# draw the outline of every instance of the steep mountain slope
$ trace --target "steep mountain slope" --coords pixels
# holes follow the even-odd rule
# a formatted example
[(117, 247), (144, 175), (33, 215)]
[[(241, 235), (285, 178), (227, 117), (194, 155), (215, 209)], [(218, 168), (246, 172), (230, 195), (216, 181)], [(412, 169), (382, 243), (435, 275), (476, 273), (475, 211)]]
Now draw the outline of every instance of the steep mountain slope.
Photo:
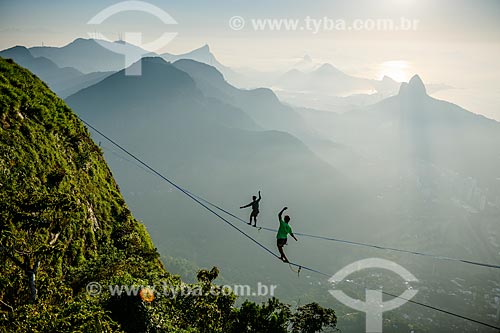
[[(172, 279), (164, 270), (145, 228), (133, 218), (124, 202), (98, 147), (94, 144), (83, 126), (65, 104), (40, 81), (27, 71), (8, 61), (0, 59), (1, 97), (0, 160), (1, 250), (2, 266), (0, 298), (3, 306), (16, 311), (2, 313), (1, 326), (10, 321), (10, 331), (40, 330), (49, 331), (57, 330), (66, 331), (71, 327), (76, 330), (95, 331), (99, 326), (106, 331), (118, 329), (118, 322), (112, 319), (114, 315), (105, 308), (105, 300), (88, 298), (85, 293), (85, 285), (91, 281), (105, 282), (113, 276), (128, 276), (132, 281), (155, 276)], [(25, 281), (25, 276), (33, 281), (29, 286)], [(142, 267), (135, 266), (140, 261)]]
[(193, 78), (200, 89), (206, 96), (215, 98), (230, 104), (244, 111), (254, 119), (262, 128), (281, 130), (289, 132), (293, 134), (305, 134), (307, 131), (299, 115), (291, 108), (281, 103), (271, 89), (263, 88), (248, 90), (238, 89), (227, 82), (222, 74), (215, 68), (203, 63), (191, 60), (178, 60), (172, 65), (189, 74)]
[(246, 90), (236, 88), (225, 80), (223, 75), (215, 68), (206, 64), (191, 60), (181, 59), (172, 64), (191, 76), (204, 95), (215, 98), (243, 110), (264, 128), (268, 129), (285, 131), (297, 137), (306, 144), (323, 159), (329, 162), (335, 167), (342, 164), (349, 164), (358, 159), (349, 150), (328, 139), (306, 123), (300, 114), (296, 110), (280, 101), (271, 89), (263, 88)]
[[(97, 83), (115, 72), (94, 72), (82, 75), (70, 80), (65, 80), (59, 87), (53, 89), (59, 97), (63, 98), (63, 99), (81, 90)], [(40, 77), (43, 79), (45, 77)]]
[(96, 117), (96, 112), (91, 110), (108, 110), (99, 114), (100, 117), (117, 118), (115, 126), (134, 120), (133, 125), (138, 129), (146, 129), (141, 126), (170, 126), (174, 124), (166, 122), (157, 124), (150, 124), (152, 115), (162, 115), (173, 118), (194, 126), (198, 124), (222, 124), (228, 127), (233, 127), (245, 129), (258, 129), (258, 127), (245, 113), (238, 109), (214, 99), (205, 98), (198, 89), (190, 76), (169, 64), (161, 58), (143, 58), (142, 63), (144, 67), (142, 75), (137, 77), (127, 76), (123, 70), (109, 77), (97, 84), (81, 91), (66, 100), (78, 110), (85, 106), (82, 115)]
[[(198, 284), (182, 285), (184, 293), (180, 294), (181, 282), (178, 277), (170, 275), (164, 268), (144, 226), (134, 218), (124, 201), (98, 146), (92, 141), (86, 129), (76, 116), (42, 81), (10, 60), (0, 59), (0, 257), (2, 264), (0, 271), (0, 332), (234, 332), (241, 332), (241, 326), (253, 331), (286, 332), (287, 325), (303, 325), (300, 319), (305, 316), (299, 308), (296, 318), (289, 306), (273, 299), (263, 306), (248, 302), (241, 309), (233, 308), (235, 296), (212, 284), (218, 273), (217, 269), (198, 271)], [(333, 327), (337, 324), (334, 312), (313, 305), (315, 309), (330, 316), (321, 325)], [(263, 315), (253, 315), (250, 322), (247, 311), (262, 311)], [(273, 319), (265, 315), (266, 311), (277, 314)]]

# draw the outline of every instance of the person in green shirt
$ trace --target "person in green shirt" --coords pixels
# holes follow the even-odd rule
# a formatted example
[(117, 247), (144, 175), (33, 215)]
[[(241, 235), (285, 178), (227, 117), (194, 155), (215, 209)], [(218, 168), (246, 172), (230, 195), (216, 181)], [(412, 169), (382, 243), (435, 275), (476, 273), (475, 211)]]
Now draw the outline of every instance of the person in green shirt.
[(250, 203), (246, 205), (240, 207), (240, 209), (251, 207), (252, 209), (252, 211), (250, 215), (250, 220), (248, 224), (251, 225), (252, 223), (252, 218), (254, 222), (254, 225), (252, 226), (256, 227), (257, 221), (257, 217), (259, 213), (259, 203), (261, 200), (261, 193), (259, 190), (258, 194), (259, 196), (258, 198), (255, 196), (252, 197), (253, 201)]
[(282, 216), (283, 212), (289, 208), (285, 207), (279, 212), (278, 216), (280, 225), (278, 230), (277, 237), (277, 246), (280, 253), (280, 260), (286, 263), (290, 263), (284, 252), (283, 248), (287, 243), (287, 235), (289, 234), (297, 241), (298, 241), (293, 233), (290, 225), (289, 224), (290, 218), (287, 214), (283, 220)]

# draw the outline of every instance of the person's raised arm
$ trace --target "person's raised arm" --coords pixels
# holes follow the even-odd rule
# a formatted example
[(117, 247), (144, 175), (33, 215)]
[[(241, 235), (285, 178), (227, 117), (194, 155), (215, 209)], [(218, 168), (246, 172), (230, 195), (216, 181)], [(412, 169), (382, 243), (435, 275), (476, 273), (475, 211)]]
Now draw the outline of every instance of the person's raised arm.
[(257, 201), (260, 201), (262, 197), (261, 196), (261, 192), (260, 191), (258, 192), (259, 196)]
[(280, 221), (281, 219), (282, 221), (282, 215), (284, 211), (288, 209), (288, 207), (284, 207), (279, 213), (278, 216)]

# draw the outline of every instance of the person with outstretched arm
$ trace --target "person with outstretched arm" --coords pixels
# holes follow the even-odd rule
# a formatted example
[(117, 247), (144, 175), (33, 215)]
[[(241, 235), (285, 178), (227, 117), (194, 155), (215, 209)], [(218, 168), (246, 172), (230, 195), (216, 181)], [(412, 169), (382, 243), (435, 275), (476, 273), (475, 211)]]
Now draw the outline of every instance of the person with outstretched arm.
[(257, 221), (257, 217), (259, 213), (259, 203), (261, 199), (261, 194), (259, 190), (258, 194), (259, 196), (258, 198), (255, 196), (252, 197), (253, 201), (250, 203), (239, 208), (241, 209), (249, 207), (253, 208), (252, 209), (252, 211), (250, 215), (250, 220), (248, 224), (251, 225), (252, 223), (252, 218), (254, 222), (254, 225), (252, 226), (256, 227)]
[(289, 208), (285, 207), (279, 212), (278, 216), (280, 225), (278, 230), (277, 237), (277, 246), (280, 253), (280, 260), (286, 263), (289, 263), (289, 261), (285, 254), (283, 250), (283, 246), (287, 244), (287, 235), (289, 234), (297, 241), (298, 241), (293, 233), (290, 224), (289, 226), (290, 216), (286, 215), (283, 220), (282, 216), (283, 212)]

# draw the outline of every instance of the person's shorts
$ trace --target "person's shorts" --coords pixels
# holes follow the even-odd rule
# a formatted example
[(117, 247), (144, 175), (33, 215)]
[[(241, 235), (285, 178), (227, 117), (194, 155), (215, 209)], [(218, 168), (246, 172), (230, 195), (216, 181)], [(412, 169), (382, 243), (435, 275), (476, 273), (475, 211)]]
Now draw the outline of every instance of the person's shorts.
[(283, 239), (277, 239), (277, 245), (279, 246), (283, 246), (287, 244), (287, 238)]
[(257, 211), (253, 211), (251, 212), (251, 216), (255, 216), (256, 217), (259, 213), (258, 209)]

